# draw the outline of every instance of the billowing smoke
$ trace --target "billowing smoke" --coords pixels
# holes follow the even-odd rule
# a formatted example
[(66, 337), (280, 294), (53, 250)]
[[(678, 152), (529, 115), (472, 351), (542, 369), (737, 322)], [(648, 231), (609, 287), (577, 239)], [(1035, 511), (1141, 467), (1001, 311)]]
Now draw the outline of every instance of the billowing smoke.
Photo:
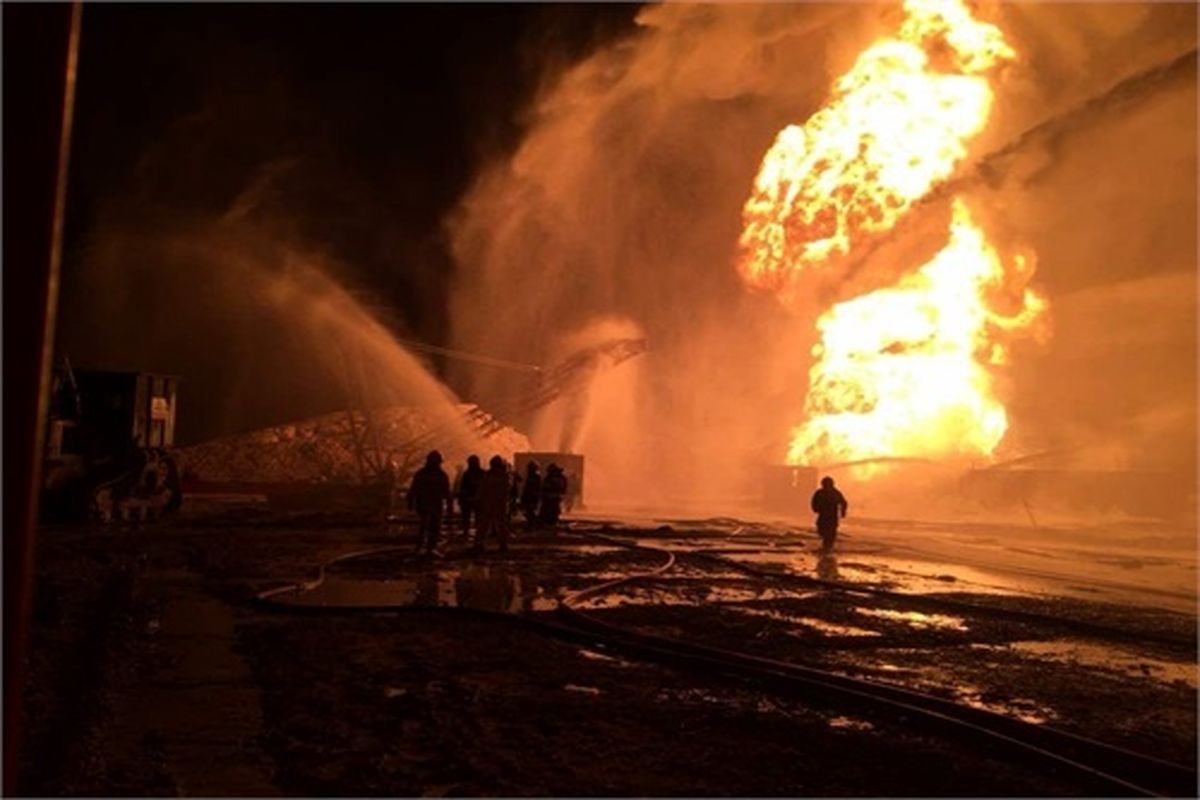
[[(738, 5), (664, 5), (643, 10), (636, 33), (563, 72), (538, 101), (528, 134), (516, 152), (483, 172), (450, 223), (460, 269), (450, 309), (457, 345), (523, 361), (545, 362), (564, 339), (599, 318), (621, 317), (645, 332), (652, 350), (636, 364), (612, 375), (613, 388), (594, 391), (586, 414), (595, 440), (579, 443), (598, 470), (626, 475), (624, 502), (688, 499), (709, 504), (755, 492), (756, 465), (782, 460), (791, 427), (799, 422), (814, 337), (812, 321), (830, 302), (888, 282), (924, 249), (925, 217), (946, 213), (944, 197), (935, 196), (840, 290), (785, 311), (773, 297), (745, 289), (733, 270), (743, 205), (763, 154), (781, 126), (806, 119), (824, 101), (830, 84), (860, 50), (900, 20), (896, 6)], [(1189, 470), (1194, 479), (1195, 295), (1186, 292), (1195, 269), (1195, 7), (1178, 5), (986, 4), (977, 13), (1000, 26), (1020, 56), (998, 79), (994, 117), (955, 180), (995, 242), (1037, 255), (1037, 285), (1049, 296), (1055, 335), (1017, 348), (1005, 390), (1012, 424), (1002, 457), (1120, 440), (1128, 467)], [(459, 376), (483, 399), (502, 392), (501, 377)]]

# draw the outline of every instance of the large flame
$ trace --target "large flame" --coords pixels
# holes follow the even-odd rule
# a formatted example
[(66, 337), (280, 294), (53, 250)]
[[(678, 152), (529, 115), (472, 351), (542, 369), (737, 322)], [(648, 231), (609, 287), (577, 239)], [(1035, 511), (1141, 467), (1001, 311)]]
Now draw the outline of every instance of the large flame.
[[(910, 0), (904, 5), (908, 16), (897, 37), (881, 40), (862, 53), (850, 71), (834, 84), (832, 100), (801, 126), (792, 125), (782, 130), (765, 157), (744, 213), (742, 275), (753, 284), (787, 291), (800, 269), (821, 267), (831, 256), (847, 254), (863, 237), (892, 228), (909, 207), (950, 174), (966, 153), (965, 142), (984, 126), (992, 104), (992, 89), (980, 72), (1015, 56), (995, 27), (974, 21), (957, 1)], [(936, 72), (924, 47), (946, 42), (957, 73)]]
[[(834, 85), (831, 100), (802, 126), (785, 127), (766, 155), (745, 208), (739, 272), (749, 284), (775, 290), (786, 302), (795, 299), (804, 278), (840, 274), (839, 261), (863, 251), (862, 242), (893, 228), (912, 205), (950, 175), (965, 156), (967, 142), (985, 126), (994, 97), (985, 73), (1017, 56), (997, 27), (975, 20), (959, 0), (906, 0), (904, 20), (896, 36), (873, 43)], [(1007, 414), (995, 395), (992, 369), (1004, 361), (1003, 334), (1027, 328), (1044, 308), (1044, 301), (1024, 287), (1033, 269), (1025, 258), (1004, 262), (988, 244), (962, 201), (956, 198), (948, 244), (933, 259), (890, 287), (833, 306), (817, 323), (823, 342), (815, 348), (804, 424), (796, 429), (788, 454), (789, 462), (825, 464), (891, 456), (926, 457), (991, 454), (1007, 429)], [(1005, 301), (1016, 309), (1007, 315), (993, 309)]]
[[(835, 305), (817, 321), (823, 342), (814, 349), (818, 359), (810, 374), (810, 389), (806, 405), (809, 421), (797, 429), (787, 456), (792, 463), (844, 462), (880, 456), (937, 457), (991, 453), (1007, 429), (1007, 414), (993, 392), (993, 375), (988, 367), (1005, 363), (1004, 332), (1028, 327), (1045, 306), (1044, 300), (1026, 287), (1012, 315), (1005, 315), (991, 308), (1012, 283), (999, 256), (987, 243), (962, 202), (956, 200), (949, 244), (932, 259), (896, 285)], [(1018, 256), (1010, 267), (1010, 273), (1028, 275), (1028, 264)]]

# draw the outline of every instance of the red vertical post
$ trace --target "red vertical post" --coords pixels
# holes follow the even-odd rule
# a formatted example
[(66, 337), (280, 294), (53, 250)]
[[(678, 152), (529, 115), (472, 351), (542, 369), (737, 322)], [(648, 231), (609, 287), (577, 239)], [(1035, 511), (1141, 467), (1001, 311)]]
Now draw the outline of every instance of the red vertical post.
[(4, 549), (4, 702), (3, 785), (5, 797), (15, 793), (22, 740), (22, 689), (25, 678), (34, 568), (34, 546), (58, 295), (77, 59), (82, 7), (78, 2), (67, 4), (2, 4), (4, 113), (3, 148), (3, 281)]

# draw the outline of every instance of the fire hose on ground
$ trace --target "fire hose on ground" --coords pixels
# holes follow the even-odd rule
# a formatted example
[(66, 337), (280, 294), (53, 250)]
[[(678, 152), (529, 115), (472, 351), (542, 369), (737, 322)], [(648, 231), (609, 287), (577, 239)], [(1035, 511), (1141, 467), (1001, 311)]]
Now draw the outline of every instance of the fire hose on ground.
[[(1061, 730), (1033, 724), (905, 688), (870, 681), (802, 665), (643, 632), (605, 622), (574, 607), (579, 603), (624, 585), (662, 576), (677, 564), (676, 552), (595, 534), (575, 534), (576, 538), (662, 555), (663, 561), (653, 568), (572, 592), (558, 601), (558, 623), (524, 614), (456, 607), (400, 605), (386, 603), (340, 607), (279, 601), (278, 596), (313, 590), (325, 581), (328, 569), (334, 564), (389, 553), (410, 551), (411, 547), (389, 546), (345, 553), (321, 563), (312, 579), (260, 592), (254, 602), (273, 611), (306, 614), (353, 614), (419, 612), (461, 615), (510, 624), (582, 647), (746, 681), (777, 692), (800, 695), (817, 703), (884, 711), (907, 721), (918, 721), (943, 733), (965, 734), (979, 744), (989, 744), (1075, 774), (1097, 789), (1144, 796), (1194, 796), (1198, 780), (1194, 769)], [(860, 590), (840, 582), (807, 580), (827, 588)], [(713, 555), (700, 553), (730, 567), (746, 566)], [(770, 578), (788, 577), (765, 570), (755, 570)], [(893, 593), (907, 601), (911, 596)]]

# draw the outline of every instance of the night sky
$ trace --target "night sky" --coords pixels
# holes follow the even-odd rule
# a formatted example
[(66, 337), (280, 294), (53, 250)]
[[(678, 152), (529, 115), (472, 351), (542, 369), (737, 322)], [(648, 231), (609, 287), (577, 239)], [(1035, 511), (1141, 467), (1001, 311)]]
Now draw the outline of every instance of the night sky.
[[(184, 219), (219, 215), (267, 168), (283, 172), (274, 182), (276, 211), (288, 220), (288, 237), (328, 253), (350, 269), (349, 282), (393, 308), (410, 332), (436, 343), (445, 333), (445, 294), (453, 267), (440, 224), (482, 163), (515, 147), (536, 87), (552, 70), (631, 28), (637, 5), (461, 4), (338, 5), (92, 4), (85, 6), (71, 169), (64, 286), (65, 308), (70, 312), (72, 277), (86, 262), (88, 251), (110, 225), (168, 226)], [(68, 353), (96, 332), (79, 328), (67, 312), (60, 323), (59, 349)]]

